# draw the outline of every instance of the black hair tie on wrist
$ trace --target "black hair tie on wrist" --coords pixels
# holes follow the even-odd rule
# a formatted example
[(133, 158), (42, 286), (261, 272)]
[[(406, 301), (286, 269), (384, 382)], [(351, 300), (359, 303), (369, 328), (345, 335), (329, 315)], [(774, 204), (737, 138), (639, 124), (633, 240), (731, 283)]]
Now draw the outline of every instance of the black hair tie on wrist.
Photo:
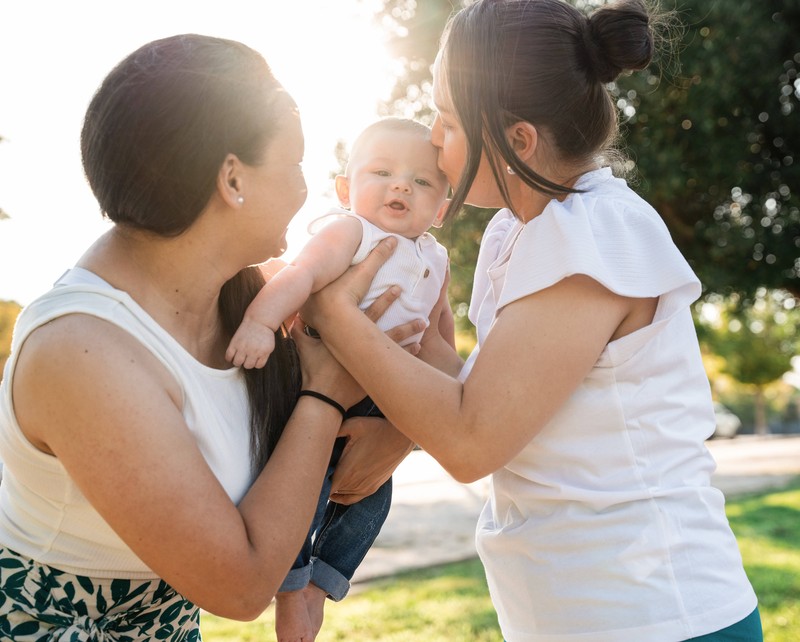
[(310, 390), (301, 390), (298, 394), (298, 398), (304, 396), (310, 396), (320, 400), (337, 409), (341, 414), (343, 419), (346, 417), (346, 409), (341, 404), (321, 393)]

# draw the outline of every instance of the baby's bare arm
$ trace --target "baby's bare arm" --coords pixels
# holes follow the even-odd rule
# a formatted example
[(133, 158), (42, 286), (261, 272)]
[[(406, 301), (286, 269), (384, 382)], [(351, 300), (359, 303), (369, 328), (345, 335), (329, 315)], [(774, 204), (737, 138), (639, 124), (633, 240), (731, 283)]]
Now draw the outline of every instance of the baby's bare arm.
[(361, 224), (353, 217), (343, 216), (333, 220), (309, 240), (295, 260), (269, 279), (247, 308), (243, 320), (233, 337), (226, 352), (226, 358), (236, 366), (242, 366), (246, 368), (263, 367), (274, 348), (274, 334), (285, 320), (296, 313), (311, 293), (315, 292), (342, 274), (350, 264), (361, 240), (362, 232)]
[(330, 222), (309, 240), (295, 259), (269, 280), (252, 302), (246, 314), (275, 331), (285, 319), (294, 314), (305, 302), (309, 295), (317, 291), (340, 276), (349, 266), (361, 240), (362, 230), (360, 223), (352, 217), (342, 216)]

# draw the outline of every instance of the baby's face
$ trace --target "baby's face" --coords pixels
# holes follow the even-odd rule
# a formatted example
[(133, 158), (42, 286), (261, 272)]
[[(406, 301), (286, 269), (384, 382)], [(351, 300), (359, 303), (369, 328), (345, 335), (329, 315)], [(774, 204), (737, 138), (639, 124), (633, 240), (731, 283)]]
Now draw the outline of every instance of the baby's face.
[(363, 143), (356, 158), (351, 158), (348, 167), (349, 189), (349, 206), (352, 212), (361, 216), (385, 231), (409, 238), (416, 238), (428, 230), (432, 225), (447, 195), (448, 184), (446, 178), (437, 165), (438, 152), (431, 142), (419, 135), (406, 132), (383, 131), (375, 133)]

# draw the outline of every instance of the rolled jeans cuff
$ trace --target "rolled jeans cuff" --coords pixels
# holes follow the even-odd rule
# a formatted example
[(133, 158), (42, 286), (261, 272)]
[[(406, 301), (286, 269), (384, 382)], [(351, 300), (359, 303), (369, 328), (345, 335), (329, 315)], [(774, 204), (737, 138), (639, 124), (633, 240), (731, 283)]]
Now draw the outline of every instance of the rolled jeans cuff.
[(312, 572), (312, 568), (311, 563), (302, 567), (291, 569), (278, 590), (278, 592), (288, 592), (301, 590), (307, 586), (311, 578)]
[(327, 593), (328, 597), (337, 602), (342, 600), (348, 593), (350, 586), (349, 580), (337, 570), (325, 562), (318, 558), (312, 559), (311, 580), (314, 584)]

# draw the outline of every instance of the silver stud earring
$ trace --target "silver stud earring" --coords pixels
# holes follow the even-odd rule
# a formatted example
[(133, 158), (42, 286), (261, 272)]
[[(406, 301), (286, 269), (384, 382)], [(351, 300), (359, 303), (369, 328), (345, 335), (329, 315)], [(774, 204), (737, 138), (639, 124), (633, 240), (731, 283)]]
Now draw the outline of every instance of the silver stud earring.
[(240, 205), (244, 203), (244, 197), (242, 196), (238, 196), (237, 201)]
[(515, 175), (515, 171), (508, 165), (507, 164), (506, 170), (509, 175)]

